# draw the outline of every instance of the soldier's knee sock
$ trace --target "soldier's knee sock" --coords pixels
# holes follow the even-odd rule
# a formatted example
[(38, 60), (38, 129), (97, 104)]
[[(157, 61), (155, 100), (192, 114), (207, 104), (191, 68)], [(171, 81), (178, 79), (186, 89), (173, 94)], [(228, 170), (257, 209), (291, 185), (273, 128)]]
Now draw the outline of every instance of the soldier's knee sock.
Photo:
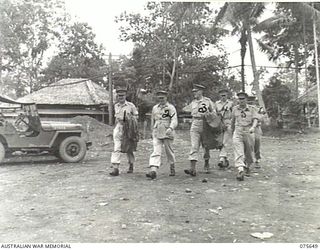
[(150, 166), (150, 171), (158, 172), (157, 171), (157, 167), (155, 166)]
[(205, 168), (209, 168), (209, 159), (205, 159), (204, 169)]
[(173, 163), (174, 164), (170, 164), (170, 174), (171, 176), (175, 175), (175, 164)]
[(112, 163), (113, 169), (119, 169), (120, 164), (117, 163), (113, 163), (113, 165)]
[(192, 171), (196, 170), (196, 162), (198, 161), (192, 160), (190, 162), (190, 168)]

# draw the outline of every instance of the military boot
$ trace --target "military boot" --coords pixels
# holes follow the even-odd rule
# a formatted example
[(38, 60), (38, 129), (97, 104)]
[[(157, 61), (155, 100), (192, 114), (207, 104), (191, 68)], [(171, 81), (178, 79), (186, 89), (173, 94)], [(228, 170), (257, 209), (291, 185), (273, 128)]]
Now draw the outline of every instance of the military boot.
[(250, 169), (247, 165), (244, 169), (245, 171), (245, 176), (249, 177), (250, 175)]
[(198, 161), (192, 160), (190, 162), (190, 169), (188, 169), (184, 170), (185, 173), (190, 175), (192, 176), (196, 176), (196, 162)]
[(240, 181), (244, 181), (244, 175), (243, 171), (239, 171), (236, 177), (237, 180)]
[(146, 174), (146, 177), (153, 179), (155, 179), (157, 175), (155, 171), (150, 171), (150, 172)]
[(218, 164), (220, 170), (224, 170), (227, 166), (226, 158), (225, 157), (221, 157), (223, 158), (220, 158), (220, 160)]
[(176, 165), (172, 164), (170, 166), (170, 172), (169, 176), (175, 176), (175, 166)]
[(256, 169), (261, 168), (260, 163), (260, 159), (257, 159), (255, 163), (255, 168), (258, 168)]
[(129, 164), (129, 168), (127, 172), (128, 173), (133, 173), (133, 163), (131, 163)]
[(208, 174), (210, 173), (209, 166), (209, 160), (205, 160), (204, 169), (205, 173)]
[(118, 176), (119, 174), (119, 169), (118, 168), (114, 168), (112, 172), (108, 174), (110, 174), (112, 176)]

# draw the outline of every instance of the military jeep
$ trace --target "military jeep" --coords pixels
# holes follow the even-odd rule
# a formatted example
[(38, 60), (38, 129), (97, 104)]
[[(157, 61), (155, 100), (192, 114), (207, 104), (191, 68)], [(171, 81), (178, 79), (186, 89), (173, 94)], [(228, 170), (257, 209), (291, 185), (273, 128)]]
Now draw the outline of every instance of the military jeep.
[(41, 155), (42, 153), (54, 155), (64, 162), (73, 163), (78, 162), (84, 159), (87, 150), (92, 143), (84, 138), (85, 132), (81, 124), (75, 124), (67, 122), (41, 122), (38, 113), (35, 103), (26, 103), (18, 102), (6, 97), (0, 96), (0, 102), (10, 105), (15, 107), (10, 119), (2, 113), (5, 109), (0, 107), (0, 136), (0, 164), (6, 157), (13, 157), (17, 155)]

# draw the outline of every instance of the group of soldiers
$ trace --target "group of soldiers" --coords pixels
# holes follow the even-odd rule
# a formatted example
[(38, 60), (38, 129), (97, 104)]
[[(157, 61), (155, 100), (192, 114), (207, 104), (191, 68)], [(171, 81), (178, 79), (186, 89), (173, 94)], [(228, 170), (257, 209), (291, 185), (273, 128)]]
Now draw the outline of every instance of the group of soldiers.
[[(203, 85), (195, 84), (192, 90), (194, 99), (190, 105), (191, 109), (192, 121), (190, 131), (191, 148), (189, 155), (190, 167), (183, 171), (188, 175), (193, 176), (197, 175), (196, 165), (199, 158), (199, 151), (204, 134), (204, 124), (208, 116), (212, 114), (219, 119), (222, 128), (221, 143), (218, 166), (221, 170), (229, 166), (228, 152), (228, 148), (233, 142), (234, 158), (234, 164), (238, 171), (236, 179), (240, 181), (244, 181), (244, 176), (250, 175), (250, 167), (254, 164), (258, 169), (260, 166), (260, 159), (261, 121), (264, 114), (263, 110), (256, 105), (255, 101), (255, 97), (250, 97), (244, 92), (237, 93), (238, 101), (237, 105), (232, 101), (228, 99), (229, 91), (225, 89), (219, 90), (220, 100), (214, 103), (210, 98), (202, 96), (206, 88)], [(161, 164), (161, 158), (163, 147), (164, 146), (167, 159), (170, 166), (170, 176), (175, 176), (175, 155), (172, 146), (175, 135), (175, 130), (178, 124), (178, 115), (175, 107), (168, 102), (168, 92), (160, 89), (156, 94), (158, 103), (153, 107), (151, 121), (153, 144), (153, 151), (149, 159), (149, 171), (145, 176), (154, 180), (157, 176), (157, 171)], [(120, 163), (122, 137), (124, 132), (124, 119), (132, 119), (137, 120), (138, 116), (138, 110), (134, 104), (126, 100), (126, 89), (117, 89), (117, 95), (118, 101), (115, 105), (115, 118), (116, 124), (113, 132), (114, 144), (114, 150), (111, 156), (111, 163), (114, 170), (109, 174), (112, 176), (118, 176)], [(127, 173), (133, 173), (135, 158), (132, 149), (126, 152), (128, 160), (129, 166)], [(206, 173), (209, 173), (209, 166), (210, 152), (208, 148), (205, 148), (204, 161), (205, 159), (204, 169)]]

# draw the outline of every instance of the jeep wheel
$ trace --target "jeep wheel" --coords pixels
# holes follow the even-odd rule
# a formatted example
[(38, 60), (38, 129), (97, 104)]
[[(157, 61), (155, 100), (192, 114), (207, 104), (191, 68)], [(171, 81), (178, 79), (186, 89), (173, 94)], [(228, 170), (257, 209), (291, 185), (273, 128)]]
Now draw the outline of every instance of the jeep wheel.
[(1, 142), (0, 143), (0, 162), (1, 164), (4, 160), (5, 158), (5, 148)]
[(59, 147), (59, 155), (60, 157), (64, 162), (73, 163), (81, 161), (85, 156), (86, 154), (86, 146), (85, 142), (82, 138), (75, 136), (71, 136), (73, 137), (68, 137), (62, 141)]

